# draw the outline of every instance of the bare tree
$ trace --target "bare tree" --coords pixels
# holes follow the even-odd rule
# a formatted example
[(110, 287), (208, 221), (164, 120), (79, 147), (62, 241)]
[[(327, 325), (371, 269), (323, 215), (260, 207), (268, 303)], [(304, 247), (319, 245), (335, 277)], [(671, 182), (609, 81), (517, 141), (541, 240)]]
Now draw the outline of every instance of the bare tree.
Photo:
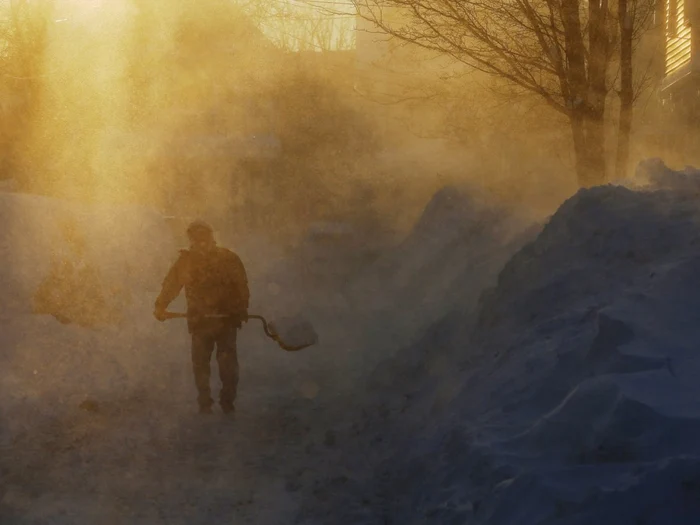
[[(630, 10), (628, 6), (651, 0), (621, 0), (621, 6), (613, 6), (606, 0), (461, 0), (354, 0), (358, 15), (373, 22), (380, 31), (407, 43), (448, 56), (459, 63), (506, 80), (516, 88), (540, 97), (547, 105), (567, 118), (571, 129), (578, 181), (581, 186), (595, 185), (606, 181), (605, 128), (606, 104), (613, 85), (612, 70), (620, 50), (624, 49), (621, 97), (625, 120), (631, 122), (631, 104), (627, 98), (631, 71), (631, 43), (647, 9)], [(616, 22), (619, 7), (625, 8), (621, 25)], [(620, 48), (618, 26), (626, 43)]]
[(618, 0), (618, 17), (620, 36), (620, 110), (617, 157), (616, 162), (616, 171), (618, 175), (624, 174), (629, 155), (629, 142), (632, 123), (633, 101), (633, 66), (632, 62), (633, 44), (633, 33), (632, 14), (628, 12), (629, 0)]
[(351, 4), (346, 0), (268, 0), (246, 3), (246, 10), (272, 40), (283, 49), (295, 51), (319, 51), (348, 50), (353, 48), (354, 11)]
[(629, 148), (633, 117), (634, 104), (641, 92), (648, 82), (648, 71), (644, 70), (635, 76), (634, 65), (634, 55), (638, 45), (644, 33), (648, 29), (654, 10), (658, 8), (652, 0), (618, 0), (617, 11), (617, 19), (619, 30), (619, 87), (618, 91), (620, 104), (616, 164), (616, 175), (621, 179), (626, 173), (629, 160)]

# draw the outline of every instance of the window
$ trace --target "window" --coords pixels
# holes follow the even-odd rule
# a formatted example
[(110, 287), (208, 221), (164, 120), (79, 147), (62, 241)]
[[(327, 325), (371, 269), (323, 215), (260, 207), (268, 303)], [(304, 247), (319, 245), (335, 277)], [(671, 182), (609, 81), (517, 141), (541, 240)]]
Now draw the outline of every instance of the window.
[(667, 0), (668, 11), (667, 12), (667, 34), (669, 38), (677, 37), (678, 23), (678, 0)]

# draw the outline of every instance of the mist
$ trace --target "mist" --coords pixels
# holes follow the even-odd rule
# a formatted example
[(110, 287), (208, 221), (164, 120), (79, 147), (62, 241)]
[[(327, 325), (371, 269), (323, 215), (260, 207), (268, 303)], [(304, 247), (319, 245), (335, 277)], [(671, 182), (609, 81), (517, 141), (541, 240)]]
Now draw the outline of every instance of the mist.
[[(564, 141), (551, 140), (557, 125), (539, 125), (542, 132), (523, 142), (527, 124), (542, 119), (506, 100), (475, 80), (435, 82), (426, 88), (424, 79), (408, 80), (398, 87), (411, 99), (417, 89), (429, 90), (423, 102), (402, 104), (380, 101), (358, 84), (369, 79), (351, 50), (297, 51), (276, 47), (255, 22), (262, 16), (250, 7), (212, 1), (194, 7), (185, 2), (164, 1), (156, 2), (10, 2), (4, 10), (22, 25), (23, 37), (16, 42), (18, 59), (28, 46), (32, 64), (20, 63), (29, 76), (17, 75), (15, 110), (23, 116), (7, 161), (6, 177), (14, 178), (21, 190), (91, 202), (136, 202), (151, 206), (167, 215), (200, 216), (268, 234), (336, 215), (357, 213), (357, 207), (376, 205), (382, 214), (409, 225), (432, 193), (447, 181), (476, 183), (508, 196), (507, 187), (516, 179), (550, 209), (574, 189), (569, 179), (571, 158), (533, 150), (538, 143), (551, 151), (565, 151)], [(365, 190), (375, 191), (377, 203), (362, 202)], [(485, 113), (497, 105), (509, 104), (507, 111)], [(542, 195), (544, 185), (552, 195)]]
[[(643, 321), (659, 317), (691, 340), (695, 334), (673, 305), (674, 293), (692, 305), (674, 279), (694, 261), (694, 170), (673, 171), (697, 162), (697, 127), (670, 119), (647, 72), (660, 67), (659, 36), (651, 30), (636, 54), (639, 74), (628, 170), (621, 179), (609, 169), (603, 186), (581, 188), (569, 116), (521, 87), (428, 46), (387, 38), (355, 2), (235, 2), (217, 0), (0, 0), (0, 332), (0, 519), (3, 523), (72, 522), (185, 523), (400, 523), (423, 521), (510, 524), (499, 512), (520, 502), (519, 482), (532, 475), (542, 484), (528, 498), (556, 501), (552, 481), (523, 458), (550, 457), (566, 439), (546, 425), (549, 413), (585, 427), (589, 412), (568, 407), (572, 397), (585, 406), (605, 406), (611, 421), (588, 425), (643, 458), (659, 458), (628, 443), (624, 421), (636, 399), (624, 376), (614, 388), (586, 382), (592, 377), (654, 370), (666, 351), (683, 360), (684, 339), (658, 350), (667, 326)], [(245, 265), (251, 296), (249, 312), (274, 320), (302, 314), (318, 332), (319, 343), (298, 352), (285, 352), (251, 319), (238, 332), (240, 382), (236, 418), (197, 415), (189, 332), (185, 319), (154, 320), (154, 303), (168, 271), (188, 242), (185, 229), (196, 218), (211, 224), (217, 244), (234, 251)], [(608, 164), (614, 163), (620, 109), (616, 65), (611, 70), (603, 147)], [(577, 472), (580, 459), (603, 455), (594, 435), (561, 462), (561, 472)], [(679, 457), (695, 451), (681, 439), (668, 448)], [(188, 306), (182, 293), (169, 310), (183, 313)], [(217, 395), (219, 375), (212, 359), (212, 394)], [(681, 425), (673, 414), (658, 425)], [(631, 355), (617, 350), (633, 340)], [(650, 156), (666, 160), (639, 165)]]

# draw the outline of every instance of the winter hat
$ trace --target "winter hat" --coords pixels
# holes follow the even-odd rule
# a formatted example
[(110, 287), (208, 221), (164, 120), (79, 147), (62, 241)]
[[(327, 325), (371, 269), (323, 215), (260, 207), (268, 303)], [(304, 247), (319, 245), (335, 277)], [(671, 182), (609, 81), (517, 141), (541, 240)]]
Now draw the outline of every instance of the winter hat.
[(197, 219), (190, 224), (187, 229), (187, 234), (189, 238), (194, 239), (204, 239), (213, 237), (213, 229), (208, 223), (201, 219)]

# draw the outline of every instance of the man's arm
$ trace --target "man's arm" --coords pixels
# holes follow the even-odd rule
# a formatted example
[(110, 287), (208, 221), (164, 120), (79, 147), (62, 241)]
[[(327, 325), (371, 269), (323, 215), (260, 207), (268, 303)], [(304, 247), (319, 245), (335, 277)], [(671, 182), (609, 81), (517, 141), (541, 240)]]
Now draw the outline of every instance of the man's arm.
[(171, 267), (163, 281), (161, 291), (155, 302), (155, 309), (154, 314), (157, 319), (162, 321), (165, 320), (164, 314), (168, 306), (179, 294), (184, 284), (184, 267), (186, 263), (186, 251), (183, 250), (180, 256)]
[(245, 268), (239, 256), (231, 252), (230, 268), (230, 272), (233, 290), (232, 291), (233, 296), (237, 299), (237, 304), (234, 305), (234, 313), (246, 316), (249, 305), (250, 295), (247, 276)]

